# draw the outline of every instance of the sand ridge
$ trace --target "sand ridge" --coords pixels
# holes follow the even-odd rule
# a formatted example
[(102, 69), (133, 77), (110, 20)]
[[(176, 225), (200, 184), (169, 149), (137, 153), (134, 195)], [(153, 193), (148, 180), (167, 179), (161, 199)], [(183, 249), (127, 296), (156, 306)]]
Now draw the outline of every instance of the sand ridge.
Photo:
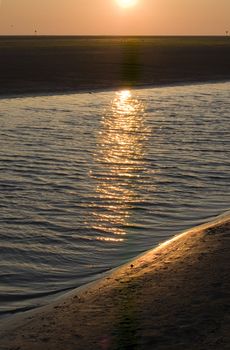
[(0, 331), (0, 350), (67, 350), (100, 349), (104, 350), (139, 349), (184, 349), (217, 349), (222, 350), (229, 349), (230, 343), (230, 320), (229, 316), (230, 294), (229, 264), (230, 256), (229, 252), (230, 244), (230, 215), (226, 215), (213, 222), (197, 227), (186, 232), (150, 251), (118, 269), (97, 282), (76, 290), (58, 301), (50, 305), (14, 318), (5, 324)]

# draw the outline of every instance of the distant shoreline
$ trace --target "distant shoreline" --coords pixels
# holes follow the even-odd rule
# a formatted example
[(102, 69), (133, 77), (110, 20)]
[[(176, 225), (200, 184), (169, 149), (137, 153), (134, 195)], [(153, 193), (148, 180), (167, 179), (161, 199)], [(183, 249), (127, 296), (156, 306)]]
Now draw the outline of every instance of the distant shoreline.
[(169, 84), (165, 84), (147, 85), (149, 84), (131, 87), (119, 87), (119, 86), (104, 88), (99, 88), (91, 89), (87, 88), (84, 90), (66, 90), (60, 91), (38, 92), (40, 93), (34, 92), (22, 92), (11, 94), (12, 93), (0, 95), (0, 101), (4, 99), (25, 98), (29, 98), (45, 96), (57, 96), (77, 94), (91, 94), (111, 92), (113, 91), (115, 92), (120, 90), (129, 89), (133, 91), (147, 89), (153, 89), (170, 88), (177, 87), (201, 85), (216, 84), (222, 84), (230, 82), (230, 78), (225, 80), (212, 80), (202, 81), (196, 80), (198, 81), (177, 82)]
[(188, 37), (174, 36), (170, 37), (164, 36), (160, 37), (144, 36), (140, 37), (134, 36), (130, 37), (84, 36), (22, 36), (18, 37), (12, 36), (0, 36), (0, 97), (31, 95), (58, 94), (101, 91), (128, 88), (144, 88), (199, 83), (220, 82), (230, 80), (230, 41), (228, 37), (221, 36), (198, 37), (192, 36)]

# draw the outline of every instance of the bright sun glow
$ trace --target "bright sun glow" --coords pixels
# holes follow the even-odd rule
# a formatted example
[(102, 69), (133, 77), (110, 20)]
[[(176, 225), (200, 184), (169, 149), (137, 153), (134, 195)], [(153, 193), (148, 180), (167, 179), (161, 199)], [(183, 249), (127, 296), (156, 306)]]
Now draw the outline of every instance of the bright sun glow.
[(126, 8), (134, 6), (137, 4), (138, 0), (117, 0), (117, 1), (119, 5), (120, 6), (124, 8)]

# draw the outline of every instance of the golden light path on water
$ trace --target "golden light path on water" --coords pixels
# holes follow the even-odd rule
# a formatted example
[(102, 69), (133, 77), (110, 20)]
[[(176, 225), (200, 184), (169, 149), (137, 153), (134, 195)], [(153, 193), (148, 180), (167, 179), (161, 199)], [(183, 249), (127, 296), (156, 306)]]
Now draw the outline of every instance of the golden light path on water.
[[(144, 159), (145, 151), (145, 142), (148, 136), (148, 130), (145, 124), (144, 115), (144, 107), (142, 102), (135, 98), (129, 90), (124, 90), (117, 93), (111, 104), (111, 108), (105, 114), (101, 122), (101, 130), (98, 136), (97, 143), (97, 149), (95, 155), (95, 161), (99, 170), (97, 174), (91, 174), (96, 180), (97, 185), (96, 190), (97, 204), (93, 216), (94, 218), (92, 228), (102, 233), (97, 239), (105, 241), (119, 242), (123, 241), (126, 233), (126, 228), (130, 223), (130, 210), (133, 206), (133, 203), (138, 196), (138, 187), (143, 185), (141, 177), (142, 173), (146, 172)], [(98, 209), (98, 205), (103, 207), (103, 210)]]

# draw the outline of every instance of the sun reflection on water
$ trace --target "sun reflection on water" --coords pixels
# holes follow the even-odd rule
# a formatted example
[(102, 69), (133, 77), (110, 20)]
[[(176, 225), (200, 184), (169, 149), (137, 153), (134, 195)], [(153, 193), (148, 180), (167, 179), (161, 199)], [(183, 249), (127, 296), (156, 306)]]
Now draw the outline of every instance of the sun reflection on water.
[(138, 197), (138, 190), (142, 184), (142, 176), (146, 170), (145, 165), (145, 149), (149, 131), (145, 124), (145, 113), (143, 103), (132, 95), (131, 91), (124, 90), (117, 93), (111, 104), (111, 107), (104, 116), (101, 123), (101, 130), (98, 136), (97, 143), (97, 149), (95, 153), (95, 171), (90, 175), (96, 180), (96, 196), (95, 209), (93, 213), (93, 222), (92, 227), (101, 233), (97, 238), (99, 240), (117, 242), (123, 241), (128, 228), (131, 224), (131, 210), (136, 200), (141, 200)]

